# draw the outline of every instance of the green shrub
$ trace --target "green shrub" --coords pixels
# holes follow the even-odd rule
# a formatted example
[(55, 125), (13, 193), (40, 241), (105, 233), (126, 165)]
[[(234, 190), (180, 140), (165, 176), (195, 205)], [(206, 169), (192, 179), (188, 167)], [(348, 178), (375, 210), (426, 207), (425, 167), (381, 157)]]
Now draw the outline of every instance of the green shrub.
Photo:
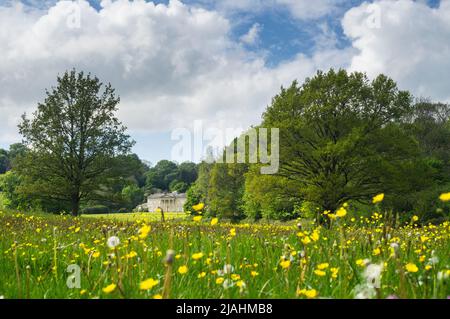
[(97, 206), (87, 207), (83, 209), (82, 209), (81, 213), (84, 214), (108, 214), (110, 213), (110, 209), (106, 206), (102, 205), (95, 205)]

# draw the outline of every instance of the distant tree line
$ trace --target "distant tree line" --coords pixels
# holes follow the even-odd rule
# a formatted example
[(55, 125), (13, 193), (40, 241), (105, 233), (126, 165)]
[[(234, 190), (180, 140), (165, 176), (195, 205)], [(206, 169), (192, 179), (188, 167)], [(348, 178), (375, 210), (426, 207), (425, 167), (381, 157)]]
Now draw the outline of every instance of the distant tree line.
[(245, 218), (256, 220), (261, 218), (287, 220), (302, 216), (324, 222), (323, 210), (334, 211), (346, 202), (356, 215), (373, 211), (370, 198), (379, 193), (387, 194), (381, 208), (405, 221), (414, 214), (419, 215), (422, 221), (446, 219), (449, 215), (449, 205), (438, 201), (439, 194), (450, 190), (450, 105), (414, 98), (409, 92), (399, 90), (393, 80), (381, 74), (371, 81), (362, 73), (330, 70), (329, 72), (320, 72), (300, 85), (296, 81), (276, 95), (262, 116), (261, 128), (280, 128), (280, 168), (278, 173), (273, 175), (260, 175), (260, 164), (248, 164), (200, 163), (198, 181), (189, 189), (186, 209), (196, 202), (205, 201), (208, 215), (238, 220)]
[(146, 187), (148, 193), (169, 192), (173, 192), (184, 193), (196, 180), (198, 176), (197, 168), (197, 164), (190, 162), (185, 162), (180, 164), (167, 160), (161, 160), (147, 172)]

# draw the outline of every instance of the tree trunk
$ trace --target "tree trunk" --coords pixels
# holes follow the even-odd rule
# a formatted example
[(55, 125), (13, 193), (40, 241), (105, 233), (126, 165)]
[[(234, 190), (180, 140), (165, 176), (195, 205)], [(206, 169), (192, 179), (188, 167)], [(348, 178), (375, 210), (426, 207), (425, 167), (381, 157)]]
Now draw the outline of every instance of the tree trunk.
[(76, 216), (80, 215), (79, 214), (80, 203), (79, 194), (74, 194), (73, 196), (72, 194), (72, 199), (71, 203), (72, 207), (72, 216), (76, 217)]

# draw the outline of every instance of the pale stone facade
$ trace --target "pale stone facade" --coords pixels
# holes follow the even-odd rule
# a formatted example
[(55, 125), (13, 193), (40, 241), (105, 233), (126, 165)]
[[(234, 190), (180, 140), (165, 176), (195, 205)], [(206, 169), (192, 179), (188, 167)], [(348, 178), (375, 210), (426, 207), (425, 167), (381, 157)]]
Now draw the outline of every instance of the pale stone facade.
[(186, 201), (186, 193), (177, 194), (179, 193), (158, 193), (148, 196), (147, 203), (147, 208), (149, 212), (155, 212), (158, 208), (162, 208), (164, 212), (184, 212), (183, 206)]

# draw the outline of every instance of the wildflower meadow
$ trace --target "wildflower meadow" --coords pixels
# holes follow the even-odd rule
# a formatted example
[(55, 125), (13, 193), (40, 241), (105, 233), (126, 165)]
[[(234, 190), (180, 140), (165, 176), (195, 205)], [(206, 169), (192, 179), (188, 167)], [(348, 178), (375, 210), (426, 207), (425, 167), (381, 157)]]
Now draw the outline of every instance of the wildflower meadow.
[[(294, 222), (283, 224), (234, 224), (202, 216), (203, 203), (194, 207), (197, 211), (192, 215), (163, 222), (141, 218), (136, 214), (134, 220), (120, 220), (113, 218), (93, 218), (8, 212), (0, 212), (0, 298), (209, 298), (447, 298), (450, 294), (449, 279), (450, 223), (446, 221), (440, 224), (421, 224), (416, 215), (405, 225), (393, 225), (389, 216), (381, 212), (374, 212), (366, 217), (350, 215), (346, 204), (334, 213), (324, 212), (330, 223), (320, 225), (308, 220), (299, 219)], [(448, 194), (442, 194), (441, 200), (448, 200)], [(372, 201), (382, 201), (381, 194)]]

